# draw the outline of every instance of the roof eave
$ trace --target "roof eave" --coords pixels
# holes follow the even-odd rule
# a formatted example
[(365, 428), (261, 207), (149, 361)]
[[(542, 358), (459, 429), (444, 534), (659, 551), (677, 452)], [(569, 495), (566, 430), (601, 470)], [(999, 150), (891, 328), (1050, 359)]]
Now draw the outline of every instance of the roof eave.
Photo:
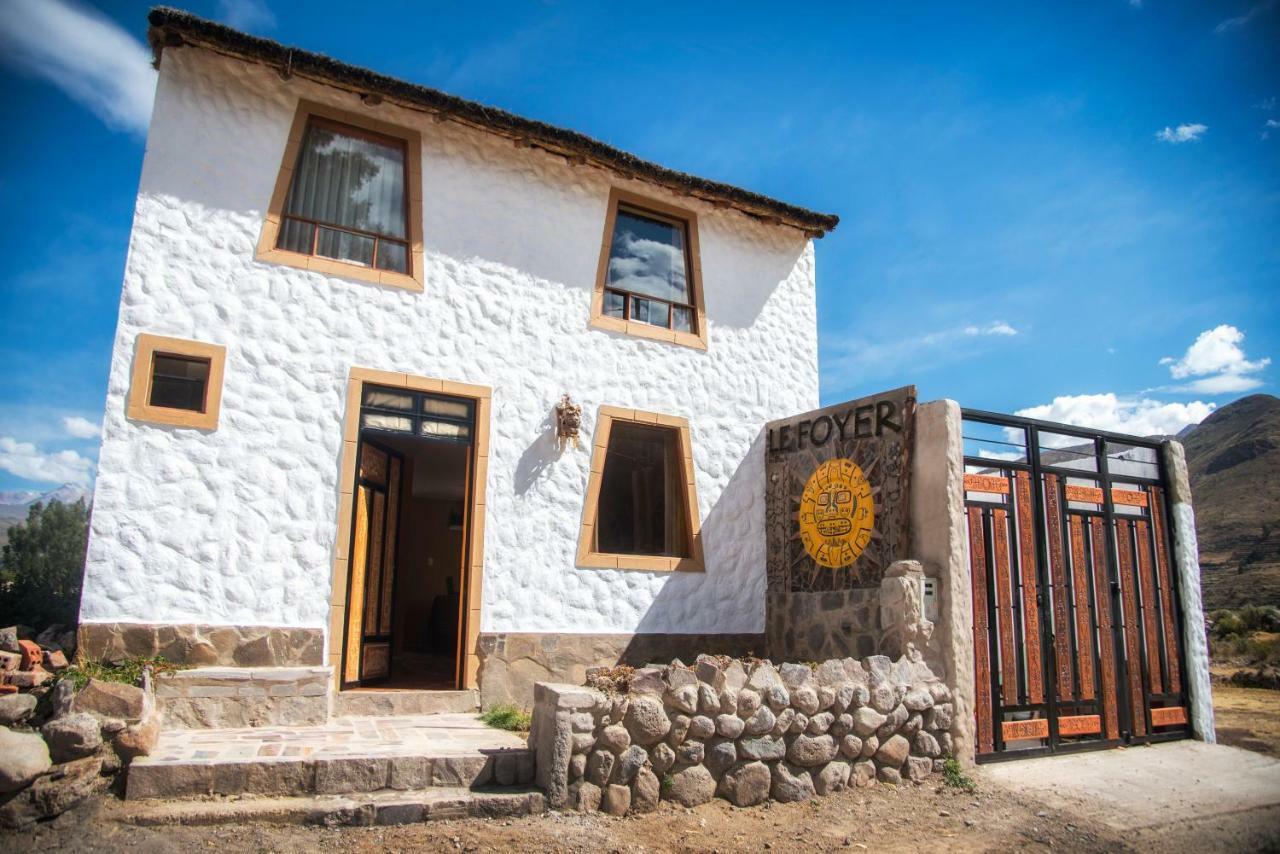
[(585, 135), (380, 74), (318, 54), (259, 38), (173, 8), (157, 7), (150, 11), (148, 36), (157, 68), (164, 48), (188, 44), (275, 68), (283, 77), (298, 76), (357, 94), (368, 102), (380, 99), (511, 139), (521, 146), (539, 148), (580, 165), (592, 164), (627, 178), (647, 181), (682, 195), (698, 198), (718, 207), (730, 207), (764, 222), (795, 227), (815, 239), (834, 229), (840, 219), (834, 215), (817, 213), (740, 188), (672, 170), (622, 151)]

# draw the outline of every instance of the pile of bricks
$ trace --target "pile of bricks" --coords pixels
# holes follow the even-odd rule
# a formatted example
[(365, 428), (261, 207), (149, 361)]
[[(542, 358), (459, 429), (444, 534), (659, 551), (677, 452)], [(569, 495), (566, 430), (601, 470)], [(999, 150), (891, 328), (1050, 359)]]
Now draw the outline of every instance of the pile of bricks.
[(0, 695), (39, 687), (52, 678), (54, 673), (68, 667), (68, 661), (64, 652), (56, 648), (44, 649), (35, 641), (18, 639), (16, 626), (0, 630)]

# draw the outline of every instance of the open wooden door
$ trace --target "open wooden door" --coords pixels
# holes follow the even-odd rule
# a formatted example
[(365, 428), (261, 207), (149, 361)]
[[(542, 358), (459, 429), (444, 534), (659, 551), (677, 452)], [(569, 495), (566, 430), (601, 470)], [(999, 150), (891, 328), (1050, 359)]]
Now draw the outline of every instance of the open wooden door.
[(398, 540), (398, 510), (404, 466), (401, 455), (364, 438), (358, 453), (354, 503), (342, 684), (344, 688), (386, 680), (391, 674), (393, 594), (396, 574), (396, 547)]

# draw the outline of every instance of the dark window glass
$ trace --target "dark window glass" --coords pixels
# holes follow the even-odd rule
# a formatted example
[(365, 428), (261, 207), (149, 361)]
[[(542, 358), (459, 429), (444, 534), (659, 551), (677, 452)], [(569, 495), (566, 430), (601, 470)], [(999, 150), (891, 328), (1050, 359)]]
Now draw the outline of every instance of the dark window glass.
[(156, 353), (153, 358), (151, 387), (149, 405), (153, 406), (203, 412), (210, 366), (209, 360), (192, 358)]
[(683, 557), (689, 555), (686, 528), (686, 497), (677, 430), (615, 421), (611, 428), (597, 511), (596, 546), (598, 552), (616, 554), (659, 555)]
[(605, 291), (604, 300), (603, 315), (620, 318), (625, 318), (626, 314), (625, 310), (626, 298), (623, 294), (613, 291)]
[(640, 213), (620, 206), (616, 214), (605, 283), (604, 314), (681, 331), (692, 331), (692, 298), (687, 269), (687, 224)]
[(323, 256), (366, 266), (375, 266), (398, 272), (407, 272), (407, 247), (405, 146), (402, 142), (325, 121), (313, 120), (307, 127), (285, 205), (278, 246), (293, 251)]

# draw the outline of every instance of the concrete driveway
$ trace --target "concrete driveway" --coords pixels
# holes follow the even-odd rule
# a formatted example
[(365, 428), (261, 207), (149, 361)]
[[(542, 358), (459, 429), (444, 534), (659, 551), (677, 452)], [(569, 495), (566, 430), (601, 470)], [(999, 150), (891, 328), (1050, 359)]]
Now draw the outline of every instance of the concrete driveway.
[(1230, 851), (1280, 850), (1280, 760), (1234, 747), (1183, 741), (1151, 746), (1032, 759), (982, 766), (981, 775), (995, 785), (1036, 797), (1057, 809), (1088, 815), (1119, 831), (1139, 850), (1184, 851)]

